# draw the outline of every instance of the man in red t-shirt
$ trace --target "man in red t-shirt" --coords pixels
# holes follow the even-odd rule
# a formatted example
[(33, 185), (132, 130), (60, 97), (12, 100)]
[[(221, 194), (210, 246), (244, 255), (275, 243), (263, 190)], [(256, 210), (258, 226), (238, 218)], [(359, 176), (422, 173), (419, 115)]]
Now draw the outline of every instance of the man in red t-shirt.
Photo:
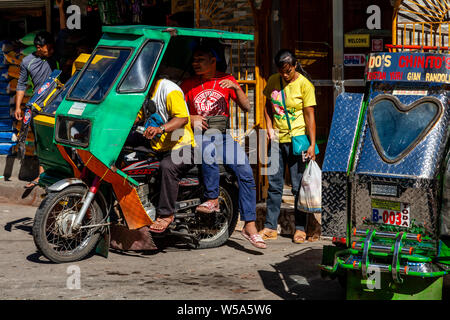
[[(198, 46), (194, 52), (192, 66), (197, 75), (184, 81), (181, 86), (190, 111), (191, 123), (194, 129), (208, 130), (207, 116), (224, 116), (229, 117), (229, 102), (231, 97), (243, 111), (248, 112), (250, 108), (249, 100), (233, 76), (217, 70), (217, 62), (224, 62), (213, 48), (205, 46)], [(241, 220), (245, 222), (242, 235), (258, 248), (266, 248), (264, 241), (258, 233), (255, 225), (256, 215), (256, 188), (251, 167), (244, 151), (234, 139), (228, 134), (223, 134), (223, 141), (202, 141), (202, 151), (213, 145), (211, 157), (221, 157), (225, 165), (233, 170), (238, 180), (239, 192), (239, 205), (241, 216)], [(218, 200), (219, 194), (219, 184), (220, 180), (219, 167), (215, 160), (211, 163), (207, 163), (203, 157), (202, 167), (206, 201), (197, 207), (197, 212), (207, 214), (221, 211)], [(220, 145), (222, 149), (216, 155), (215, 151)]]

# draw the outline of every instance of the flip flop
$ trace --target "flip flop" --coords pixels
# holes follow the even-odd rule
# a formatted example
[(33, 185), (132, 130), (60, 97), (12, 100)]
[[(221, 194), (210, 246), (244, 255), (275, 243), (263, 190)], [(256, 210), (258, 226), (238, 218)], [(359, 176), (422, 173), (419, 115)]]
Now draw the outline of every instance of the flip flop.
[[(170, 215), (172, 216), (167, 216), (166, 218), (158, 217), (155, 221), (149, 228), (151, 232), (156, 233), (162, 233), (166, 231), (166, 230), (174, 220), (174, 215)], [(154, 227), (158, 227), (159, 225), (159, 229)]]
[(23, 187), (28, 190), (31, 189), (35, 188), (37, 186), (39, 182), (37, 181), (33, 181), (35, 180), (31, 181), (26, 185)]
[(320, 236), (318, 235), (314, 235), (309, 237), (306, 239), (310, 242), (315, 242), (320, 240)]
[(297, 244), (303, 244), (306, 240), (306, 233), (304, 232), (298, 232), (296, 231), (293, 237), (293, 239), (292, 241)]
[(207, 201), (197, 206), (196, 211), (196, 212), (205, 214), (216, 213), (220, 212), (220, 208), (219, 205), (214, 205), (212, 201)]
[(241, 233), (242, 236), (246, 239), (255, 247), (259, 249), (266, 249), (267, 247), (265, 243), (260, 234), (256, 233), (257, 234), (250, 235), (245, 232), (245, 230), (242, 230)]

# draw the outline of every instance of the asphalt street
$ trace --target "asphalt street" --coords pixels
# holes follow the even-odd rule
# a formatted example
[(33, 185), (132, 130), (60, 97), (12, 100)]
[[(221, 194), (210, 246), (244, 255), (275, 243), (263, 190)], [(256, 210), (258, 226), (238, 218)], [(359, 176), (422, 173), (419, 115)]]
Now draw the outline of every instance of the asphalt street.
[(268, 243), (268, 249), (263, 250), (254, 249), (237, 231), (232, 235), (227, 244), (219, 248), (203, 250), (192, 250), (183, 245), (170, 245), (152, 254), (121, 253), (111, 252), (108, 258), (95, 255), (86, 260), (70, 264), (53, 264), (37, 252), (32, 238), (31, 231), (36, 207), (7, 204), (0, 201), (0, 299), (139, 299), (164, 300), (180, 299), (185, 300), (292, 300), (296, 299), (315, 300), (319, 299), (340, 300), (345, 299), (345, 293), (336, 280), (322, 279), (317, 265), (321, 262), (322, 248), (326, 241), (298, 245), (292, 243), (290, 238), (283, 237)]

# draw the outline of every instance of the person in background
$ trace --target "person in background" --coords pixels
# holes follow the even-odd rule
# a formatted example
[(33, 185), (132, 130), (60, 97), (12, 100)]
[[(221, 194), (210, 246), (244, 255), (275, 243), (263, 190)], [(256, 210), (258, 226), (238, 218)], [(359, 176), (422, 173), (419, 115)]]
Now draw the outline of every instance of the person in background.
[[(267, 132), (268, 138), (272, 144), (270, 158), (272, 162), (278, 160), (278, 168), (276, 173), (268, 176), (269, 187), (268, 191), (266, 221), (263, 229), (259, 232), (264, 240), (277, 239), (277, 227), (283, 194), (285, 167), (288, 166), (292, 183), (292, 193), (296, 198), (295, 203), (296, 205), (301, 181), (306, 165), (301, 156), (292, 155), (291, 137), (307, 133), (310, 141), (310, 146), (306, 153), (306, 158), (315, 160), (316, 128), (314, 109), (316, 105), (315, 89), (308, 76), (290, 50), (281, 49), (275, 57), (275, 63), (279, 72), (270, 77), (263, 92), (267, 99), (265, 111), (265, 117), (267, 124)], [(305, 227), (306, 223), (306, 215), (295, 208), (295, 222), (296, 230), (293, 236), (293, 243), (303, 243), (306, 239)], [(287, 115), (290, 119), (292, 131), (290, 132), (287, 121)], [(284, 103), (289, 114), (285, 113)]]
[[(229, 118), (230, 98), (234, 100), (244, 112), (248, 112), (250, 108), (249, 100), (234, 77), (219, 70), (225, 70), (224, 66), (225, 58), (219, 54), (219, 49), (214, 50), (211, 45), (199, 45), (194, 50), (192, 65), (195, 73), (194, 77), (186, 79), (181, 86), (185, 94), (185, 98), (190, 110), (192, 127), (200, 131), (209, 129), (207, 120), (216, 117), (227, 120)], [(210, 214), (220, 211), (219, 202), (219, 186), (220, 180), (219, 167), (217, 163), (218, 158), (222, 158), (224, 164), (233, 170), (238, 180), (239, 194), (239, 207), (242, 221), (244, 221), (244, 226), (242, 230), (242, 236), (248, 240), (252, 245), (260, 249), (266, 249), (266, 244), (258, 233), (255, 225), (256, 215), (256, 188), (252, 170), (245, 152), (235, 140), (227, 133), (223, 132), (221, 141), (203, 139), (202, 149), (203, 155), (202, 169), (206, 201), (197, 207), (196, 211), (202, 214)], [(207, 153), (206, 157), (212, 157), (214, 161), (205, 161), (205, 153)], [(204, 152), (208, 148), (211, 152)], [(207, 130), (203, 136), (207, 136)]]
[[(33, 91), (38, 90), (45, 82), (54, 69), (59, 69), (59, 64), (55, 50), (55, 42), (53, 36), (49, 33), (45, 31), (37, 33), (34, 40), (36, 51), (26, 56), (22, 61), (20, 67), (20, 74), (16, 90), (15, 109), (14, 115), (17, 120), (21, 121), (23, 117), (22, 114), (21, 106), (27, 87), (28, 79), (30, 76), (33, 87)], [(63, 0), (56, 0), (56, 4), (58, 5), (60, 16), (60, 27), (65, 29), (65, 16), (63, 6)], [(44, 172), (44, 168), (39, 165), (39, 174), (37, 178), (25, 185), (25, 189), (32, 189), (38, 184), (40, 175)]]

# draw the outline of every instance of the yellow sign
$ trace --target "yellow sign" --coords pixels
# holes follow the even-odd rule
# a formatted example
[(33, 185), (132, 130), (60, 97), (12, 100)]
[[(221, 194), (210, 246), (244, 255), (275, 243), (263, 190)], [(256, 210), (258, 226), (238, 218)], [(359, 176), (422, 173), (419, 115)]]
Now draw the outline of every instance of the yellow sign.
[(346, 34), (345, 37), (345, 47), (370, 47), (370, 35), (368, 34)]
[(371, 199), (372, 208), (382, 209), (396, 211), (400, 211), (400, 209), (401, 207), (399, 202), (395, 202), (391, 201), (376, 199)]

